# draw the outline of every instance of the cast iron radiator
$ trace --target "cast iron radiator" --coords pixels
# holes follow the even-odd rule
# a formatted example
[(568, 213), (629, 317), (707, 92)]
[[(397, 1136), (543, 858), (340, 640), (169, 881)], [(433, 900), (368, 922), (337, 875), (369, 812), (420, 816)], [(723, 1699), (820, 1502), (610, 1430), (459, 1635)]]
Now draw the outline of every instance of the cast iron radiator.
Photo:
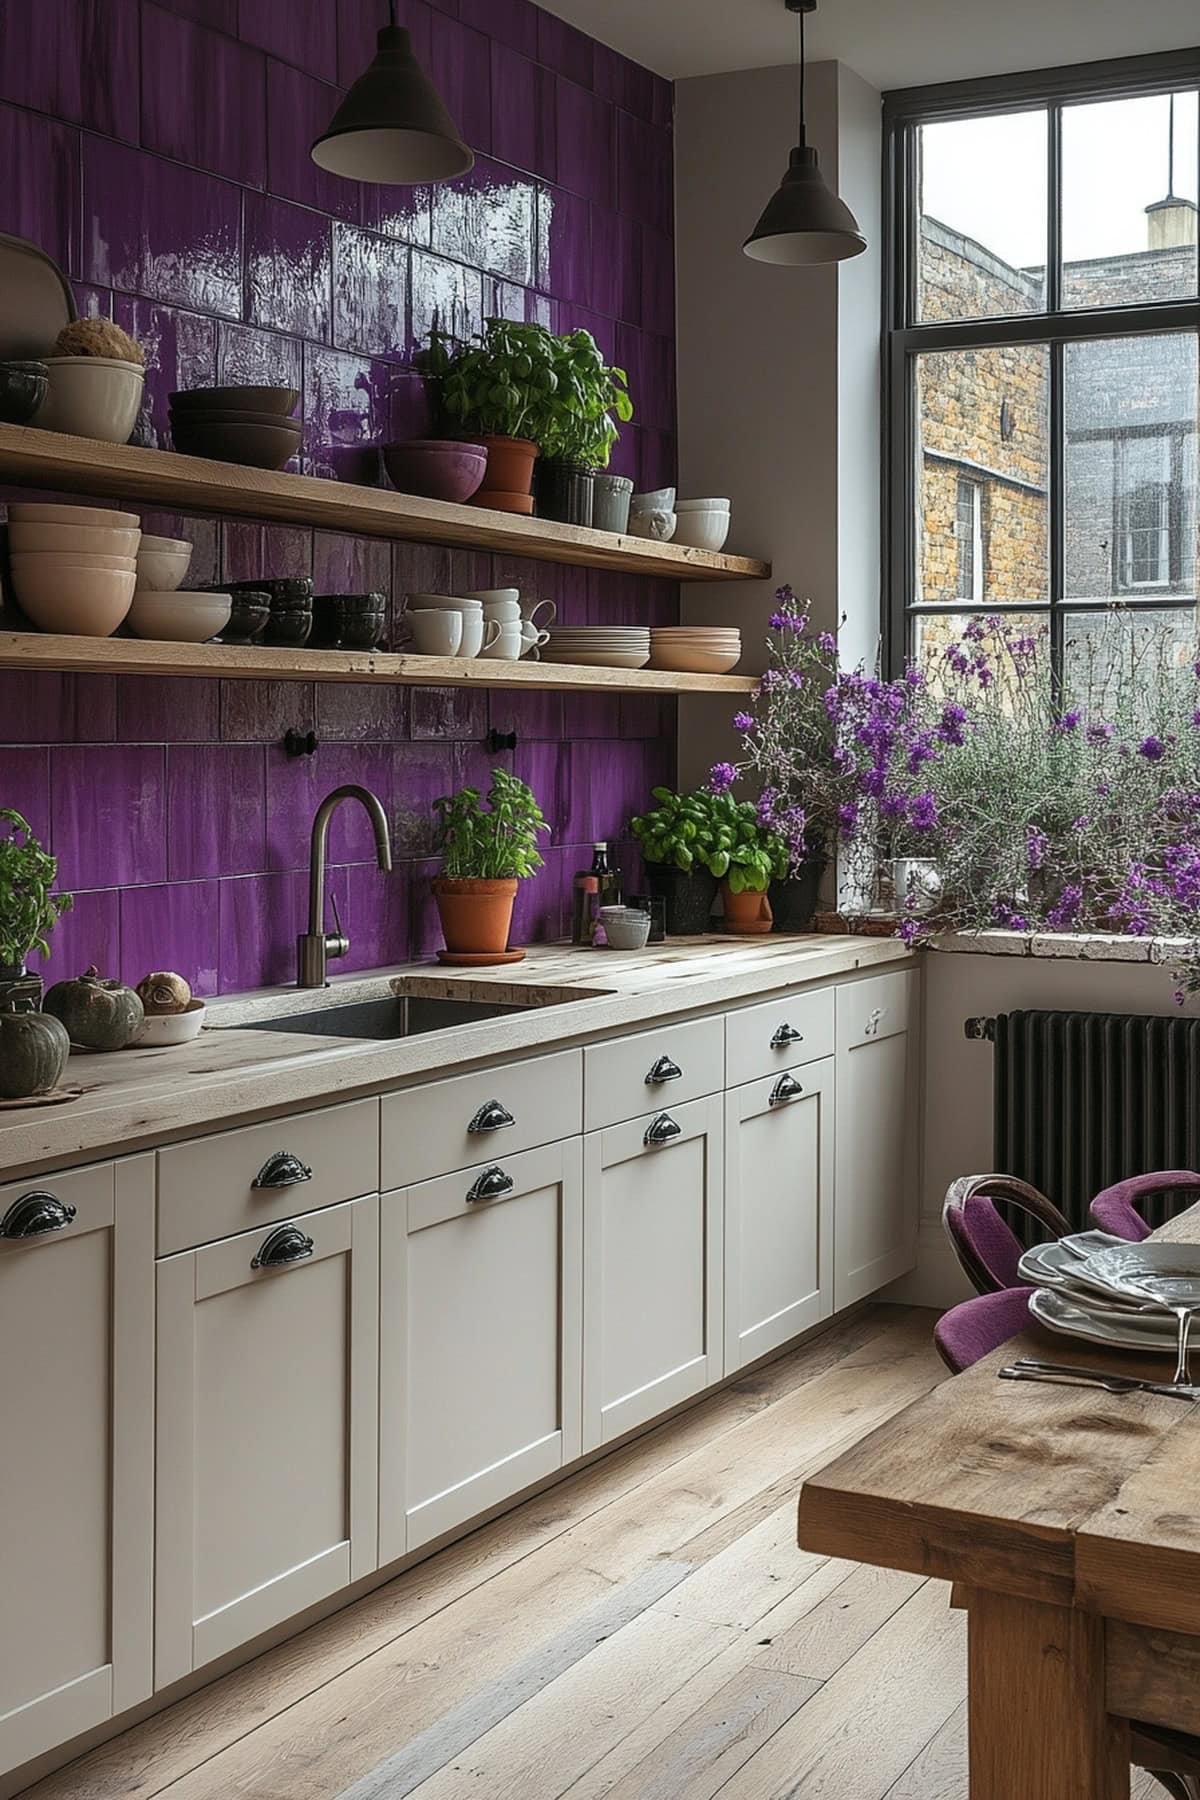
[[(1087, 1228), (1089, 1203), (1102, 1188), (1130, 1176), (1159, 1169), (1200, 1169), (1200, 1018), (1016, 1010), (987, 1021), (969, 1021), (968, 1034), (994, 1036), (994, 1168), (1024, 1179), (1049, 1196), (1077, 1229)], [(1195, 1201), (1194, 1194), (1168, 1193), (1151, 1198), (1144, 1213), (1153, 1226)]]

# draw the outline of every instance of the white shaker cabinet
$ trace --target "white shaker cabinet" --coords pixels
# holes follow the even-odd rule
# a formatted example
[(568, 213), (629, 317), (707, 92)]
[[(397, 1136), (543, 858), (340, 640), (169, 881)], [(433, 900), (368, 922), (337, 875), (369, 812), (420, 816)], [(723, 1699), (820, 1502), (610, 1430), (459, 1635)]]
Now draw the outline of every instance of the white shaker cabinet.
[(834, 1301), (838, 1311), (871, 1294), (915, 1266), (918, 1220), (916, 1131), (918, 1123), (917, 1046), (918, 1034), (916, 976), (910, 971), (897, 971), (847, 984), (836, 989), (837, 1076), (836, 1081), (837, 1128), (835, 1170), (836, 1202)]
[(725, 1373), (729, 1374), (829, 1317), (833, 1310), (834, 1266), (834, 1061), (831, 1057), (731, 1089), (725, 1099)]
[(302, 1215), (163, 1259), (158, 1264), (157, 1524), (155, 1674), (159, 1688), (353, 1582), (377, 1567), (378, 1433), (378, 1196), (372, 1196)]
[(565, 1466), (581, 1453), (582, 1205), (580, 1140), (575, 1138), (479, 1165), (384, 1196), (382, 1204), (380, 1557), (384, 1564), (418, 1547)]
[(13, 1768), (148, 1697), (152, 1684), (154, 1157), (145, 1155), (0, 1188), (0, 1521), (0, 1769)]
[(715, 1094), (589, 1134), (585, 1139), (584, 1450), (595, 1448), (685, 1401), (719, 1379), (722, 1373), (723, 1099)]

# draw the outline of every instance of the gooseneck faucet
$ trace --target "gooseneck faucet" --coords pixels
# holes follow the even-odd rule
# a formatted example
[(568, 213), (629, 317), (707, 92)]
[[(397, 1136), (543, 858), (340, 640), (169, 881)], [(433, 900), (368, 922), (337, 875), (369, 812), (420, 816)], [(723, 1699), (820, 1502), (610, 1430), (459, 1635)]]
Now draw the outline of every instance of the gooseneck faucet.
[(345, 956), (350, 949), (350, 941), (343, 931), (335, 900), (333, 904), (336, 932), (327, 934), (324, 927), (324, 900), (328, 830), (333, 815), (342, 801), (352, 799), (359, 801), (370, 819), (374, 836), (378, 867), (386, 873), (393, 867), (387, 819), (380, 801), (373, 793), (356, 783), (337, 787), (320, 803), (314, 818), (311, 836), (308, 931), (297, 938), (297, 986), (303, 988), (322, 988), (327, 985), (327, 961)]

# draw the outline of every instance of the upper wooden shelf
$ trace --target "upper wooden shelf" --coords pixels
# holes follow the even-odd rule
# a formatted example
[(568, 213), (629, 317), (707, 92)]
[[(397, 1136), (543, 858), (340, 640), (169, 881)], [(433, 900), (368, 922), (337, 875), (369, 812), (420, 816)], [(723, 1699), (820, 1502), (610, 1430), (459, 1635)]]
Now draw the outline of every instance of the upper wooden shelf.
[(487, 659), (443, 658), (413, 654), (175, 643), (123, 638), (92, 638), (28, 632), (0, 631), (0, 668), (100, 674), (126, 674), (282, 681), (356, 682), (484, 688), (566, 690), (570, 691), (747, 694), (755, 687), (754, 675), (712, 675)]
[(512, 554), (539, 560), (679, 580), (711, 581), (768, 578), (771, 564), (756, 559), (709, 552), (396, 493), (309, 476), (260, 470), (165, 450), (110, 444), (31, 428), (0, 424), (0, 479), (13, 483), (91, 494), (185, 512), (224, 514), (393, 539), (410, 540)]

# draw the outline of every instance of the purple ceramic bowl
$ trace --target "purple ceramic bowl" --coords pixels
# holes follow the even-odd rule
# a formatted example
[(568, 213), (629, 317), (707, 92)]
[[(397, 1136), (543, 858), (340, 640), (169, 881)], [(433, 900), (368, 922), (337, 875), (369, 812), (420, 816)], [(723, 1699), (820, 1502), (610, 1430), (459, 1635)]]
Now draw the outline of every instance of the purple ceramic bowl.
[(456, 503), (468, 501), (482, 485), (487, 465), (487, 451), (477, 444), (447, 440), (411, 440), (402, 443), (383, 447), (384, 464), (394, 487), (400, 492)]

